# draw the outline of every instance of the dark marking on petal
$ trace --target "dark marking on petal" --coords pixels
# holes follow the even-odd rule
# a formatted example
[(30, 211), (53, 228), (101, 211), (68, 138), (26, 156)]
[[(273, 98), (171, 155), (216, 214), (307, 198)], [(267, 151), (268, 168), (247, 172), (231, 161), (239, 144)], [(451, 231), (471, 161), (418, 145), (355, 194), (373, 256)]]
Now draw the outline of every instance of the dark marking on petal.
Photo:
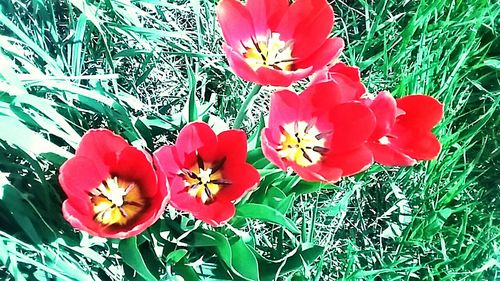
[(206, 202), (202, 202), (205, 203), (209, 203), (213, 201), (214, 200), (213, 195), (209, 188), (208, 189), (207, 185), (205, 185), (204, 192), (206, 196), (207, 196), (209, 200)]
[(302, 153), (304, 158), (310, 162), (313, 163), (312, 159), (310, 157), (302, 147), (301, 149)]
[(211, 172), (210, 175), (213, 175), (214, 174), (221, 169), (224, 164), (226, 160), (226, 157), (223, 157), (223, 158), (215, 162)]
[(142, 207), (143, 205), (144, 204), (134, 201), (125, 201), (124, 200), (123, 205), (129, 205), (137, 207)]
[(232, 182), (226, 179), (221, 179), (223, 178), (219, 179), (218, 179), (211, 181), (211, 183), (221, 185), (230, 185)]
[(315, 146), (311, 149), (314, 151), (318, 153), (323, 154), (327, 153), (329, 150), (328, 148), (317, 146)]
[(184, 174), (185, 175), (193, 179), (195, 179), (200, 180), (200, 179), (197, 174), (190, 170), (183, 168), (182, 171)]
[(260, 48), (260, 47), (253, 37), (251, 37), (252, 42), (257, 50), (261, 56), (261, 57), (264, 62), (267, 61), (267, 60), (262, 51)]
[(119, 208), (119, 210), (120, 212), (123, 217), (127, 218), (128, 216), (126, 212), (125, 211), (121, 205)]
[(331, 130), (330, 132), (326, 132), (320, 133), (315, 136), (316, 139), (319, 140), (325, 138), (330, 134), (332, 133)]
[(199, 169), (205, 170), (203, 169), (205, 169), (204, 162), (200, 155), (197, 152), (196, 154), (197, 162)]
[(198, 188), (201, 184), (199, 183), (195, 183), (197, 184), (194, 184), (190, 186), (187, 187), (190, 189), (194, 189)]

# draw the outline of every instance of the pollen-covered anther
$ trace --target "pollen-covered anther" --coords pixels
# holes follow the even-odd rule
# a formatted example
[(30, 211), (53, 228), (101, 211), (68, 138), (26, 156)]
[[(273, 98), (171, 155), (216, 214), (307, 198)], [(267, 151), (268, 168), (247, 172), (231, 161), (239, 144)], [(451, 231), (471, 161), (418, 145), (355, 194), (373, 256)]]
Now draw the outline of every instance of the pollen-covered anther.
[(295, 162), (298, 166), (306, 167), (318, 163), (324, 154), (328, 152), (328, 148), (325, 147), (327, 133), (319, 131), (312, 123), (308, 123), (304, 121), (296, 121), (298, 122), (289, 123), (280, 127), (281, 136), (280, 137), (280, 143), (277, 148), (278, 154), (281, 158)]
[(111, 225), (115, 224), (124, 225), (138, 214), (144, 208), (144, 199), (142, 196), (139, 186), (133, 182), (127, 181), (119, 178), (115, 176), (116, 177), (110, 177), (102, 182), (100, 185), (89, 193), (90, 199), (93, 206), (94, 220), (104, 225)]
[(214, 201), (217, 194), (223, 187), (231, 184), (231, 182), (223, 178), (221, 171), (222, 166), (224, 165), (225, 159), (209, 163), (204, 162), (200, 155), (197, 155), (197, 160), (194, 166), (190, 169), (183, 169), (182, 172), (184, 175), (187, 191), (191, 196), (199, 198), (203, 204), (208, 204)]
[(280, 39), (280, 33), (272, 33), (265, 37), (256, 39), (252, 38), (246, 42), (241, 42), (244, 49), (243, 55), (245, 60), (252, 69), (256, 70), (261, 67), (267, 67), (279, 70), (292, 71), (294, 68), (294, 62), (295, 60), (292, 56), (292, 41), (288, 41), (286, 42)]

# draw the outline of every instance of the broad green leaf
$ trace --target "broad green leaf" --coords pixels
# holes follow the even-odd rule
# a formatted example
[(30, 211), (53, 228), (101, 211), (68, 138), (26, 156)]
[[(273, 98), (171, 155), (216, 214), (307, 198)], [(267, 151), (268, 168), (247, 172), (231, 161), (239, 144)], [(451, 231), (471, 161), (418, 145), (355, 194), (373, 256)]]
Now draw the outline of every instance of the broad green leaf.
[[(0, 139), (4, 140), (11, 144), (16, 146), (26, 151), (29, 151), (35, 154), (57, 162), (62, 162), (63, 159), (72, 157), (72, 154), (47, 140), (39, 134), (34, 132), (29, 129), (22, 123), (12, 118), (4, 116), (0, 116)], [(52, 155), (58, 156), (55, 159)]]
[(217, 256), (237, 275), (247, 280), (258, 280), (258, 275), (256, 275), (258, 271), (258, 266), (254, 254), (250, 252), (250, 250), (246, 244), (239, 237), (237, 241), (231, 243), (223, 234), (205, 229), (203, 233), (197, 232), (194, 233), (194, 242), (191, 246), (200, 247), (216, 247)]
[(119, 252), (120, 252), (124, 262), (141, 275), (145, 280), (150, 281), (158, 280), (150, 271), (147, 267), (141, 254), (137, 246), (137, 237), (132, 237), (127, 239), (120, 241), (119, 246)]
[(248, 203), (237, 206), (236, 215), (246, 218), (257, 219), (278, 224), (286, 228), (294, 233), (299, 233), (299, 231), (294, 223), (279, 211), (268, 206), (260, 204), (252, 203)]
[(237, 272), (244, 278), (248, 280), (256, 281), (260, 280), (257, 260), (254, 254), (249, 248), (249, 246), (244, 243), (242, 239), (238, 239), (233, 243), (231, 244), (232, 256), (232, 262), (233, 266)]
[(232, 253), (230, 244), (227, 238), (221, 234), (213, 231), (206, 230), (202, 233), (198, 232), (194, 232), (194, 241), (192, 246), (197, 247), (215, 247), (217, 251), (217, 255), (223, 260), (225, 264), (232, 268)]
[(174, 264), (178, 263), (181, 259), (185, 257), (188, 252), (186, 249), (179, 249), (169, 253), (166, 258), (166, 261), (170, 263)]

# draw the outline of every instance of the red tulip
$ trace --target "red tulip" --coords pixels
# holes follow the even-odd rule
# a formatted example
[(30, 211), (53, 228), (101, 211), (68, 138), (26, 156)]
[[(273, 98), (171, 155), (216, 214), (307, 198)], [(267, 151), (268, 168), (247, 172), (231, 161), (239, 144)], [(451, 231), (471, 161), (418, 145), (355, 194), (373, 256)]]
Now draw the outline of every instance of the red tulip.
[(271, 98), (271, 106), (268, 126), (262, 131), (262, 147), (264, 155), (273, 163), (283, 170), (291, 168), (302, 178), (309, 181), (319, 181), (332, 183), (338, 181), (341, 177), (356, 174), (370, 166), (373, 161), (372, 155), (365, 143), (375, 127), (375, 119), (368, 107), (357, 101), (350, 101), (344, 102), (340, 92), (325, 92), (325, 82), (311, 86), (299, 95), (287, 90), (275, 92)]
[(378, 94), (376, 98), (372, 101), (367, 101), (376, 117), (377, 123), (376, 128), (371, 137), (368, 144), (373, 153), (375, 161), (381, 164), (389, 166), (407, 166), (414, 165), (417, 160), (430, 160), (436, 158), (440, 151), (441, 146), (438, 140), (431, 130), (441, 119), (443, 115), (443, 105), (435, 99), (429, 96), (419, 95), (412, 95), (397, 99), (394, 99), (389, 92), (384, 91)]
[(256, 169), (246, 162), (247, 152), (247, 138), (244, 132), (240, 130), (228, 130), (216, 135), (207, 124), (200, 122), (195, 122), (189, 124), (182, 129), (177, 138), (175, 145), (163, 146), (154, 153), (161, 168), (167, 176), (169, 183), (170, 203), (174, 208), (192, 213), (197, 218), (213, 226), (221, 226), (234, 216), (235, 210), (234, 203), (239, 200), (252, 189), (256, 187), (260, 180), (260, 176)]
[(239, 0), (221, 0), (216, 9), (217, 16), (226, 42), (223, 46), (230, 65), (234, 72), (243, 79), (263, 85), (282, 86), (288, 86), (295, 81), (302, 79), (321, 69), (327, 64), (339, 56), (344, 46), (342, 38), (328, 38), (333, 26), (334, 20), (333, 10), (326, 0), (298, 0), (289, 6), (288, 0), (248, 0), (245, 6)]
[(151, 157), (146, 153), (128, 144), (124, 139), (108, 130), (107, 129), (89, 130), (83, 137), (74, 157), (65, 162), (60, 169), (59, 181), (68, 198), (64, 202), (62, 208), (63, 216), (73, 227), (87, 232), (91, 235), (110, 238), (127, 238), (138, 234), (154, 223), (163, 213), (167, 200), (167, 191), (165, 178), (156, 172), (151, 162)]
[(359, 69), (356, 67), (349, 66), (341, 62), (338, 62), (328, 68), (326, 68), (314, 74), (311, 84), (324, 83), (330, 83), (330, 87), (334, 87), (329, 91), (342, 92), (346, 100), (359, 100), (362, 95), (366, 93), (366, 89), (361, 81)]

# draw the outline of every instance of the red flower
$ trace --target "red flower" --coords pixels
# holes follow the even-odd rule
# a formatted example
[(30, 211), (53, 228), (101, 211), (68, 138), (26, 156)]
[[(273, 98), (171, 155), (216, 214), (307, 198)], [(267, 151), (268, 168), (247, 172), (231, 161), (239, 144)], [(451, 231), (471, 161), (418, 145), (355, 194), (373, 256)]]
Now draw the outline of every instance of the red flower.
[(111, 238), (127, 238), (138, 234), (154, 223), (163, 213), (167, 200), (167, 192), (165, 178), (156, 173), (151, 162), (151, 157), (144, 152), (128, 144), (124, 139), (108, 130), (107, 129), (89, 130), (83, 137), (74, 157), (65, 162), (60, 169), (59, 181), (68, 198), (63, 204), (62, 211), (65, 219), (74, 227), (96, 236)]
[(372, 101), (367, 101), (376, 117), (377, 123), (376, 128), (369, 140), (369, 146), (373, 153), (375, 161), (381, 164), (391, 166), (405, 166), (414, 165), (417, 160), (430, 160), (436, 158), (440, 151), (441, 146), (438, 140), (431, 130), (439, 122), (443, 115), (443, 105), (435, 99), (429, 96), (419, 95), (412, 95), (401, 98), (395, 100), (390, 93), (385, 91), (378, 94), (376, 98)]
[(271, 98), (271, 106), (268, 126), (262, 131), (262, 147), (264, 155), (273, 163), (285, 171), (289, 166), (303, 179), (310, 181), (336, 182), (343, 176), (353, 175), (367, 168), (373, 161), (372, 155), (365, 143), (375, 127), (375, 119), (368, 107), (357, 101), (344, 102), (341, 92), (325, 92), (325, 82), (311, 86), (299, 95), (287, 90), (276, 92)]
[(311, 84), (324, 83), (330, 83), (332, 88), (334, 88), (329, 91), (340, 92), (342, 93), (346, 100), (359, 100), (362, 95), (366, 93), (366, 89), (361, 81), (359, 69), (356, 67), (349, 66), (341, 62), (338, 62), (329, 68), (325, 68), (322, 70), (314, 74)]
[(260, 180), (260, 176), (256, 169), (246, 162), (247, 152), (247, 139), (245, 133), (240, 130), (228, 130), (216, 135), (207, 124), (200, 122), (195, 122), (187, 125), (180, 131), (175, 145), (162, 147), (154, 153), (158, 160), (160, 167), (164, 170), (169, 182), (170, 203), (174, 208), (192, 213), (197, 218), (214, 226), (219, 226), (225, 223), (234, 216), (235, 211), (234, 202), (238, 201), (253, 188), (257, 186)]
[(263, 85), (288, 86), (295, 81), (302, 79), (322, 68), (328, 63), (339, 56), (344, 46), (342, 38), (327, 38), (332, 30), (334, 19), (333, 10), (326, 0), (298, 0), (290, 6), (288, 0), (248, 0), (245, 6), (239, 0), (221, 0), (216, 9), (217, 17), (222, 29), (225, 40), (224, 49), (230, 65), (237, 75), (246, 80)]

